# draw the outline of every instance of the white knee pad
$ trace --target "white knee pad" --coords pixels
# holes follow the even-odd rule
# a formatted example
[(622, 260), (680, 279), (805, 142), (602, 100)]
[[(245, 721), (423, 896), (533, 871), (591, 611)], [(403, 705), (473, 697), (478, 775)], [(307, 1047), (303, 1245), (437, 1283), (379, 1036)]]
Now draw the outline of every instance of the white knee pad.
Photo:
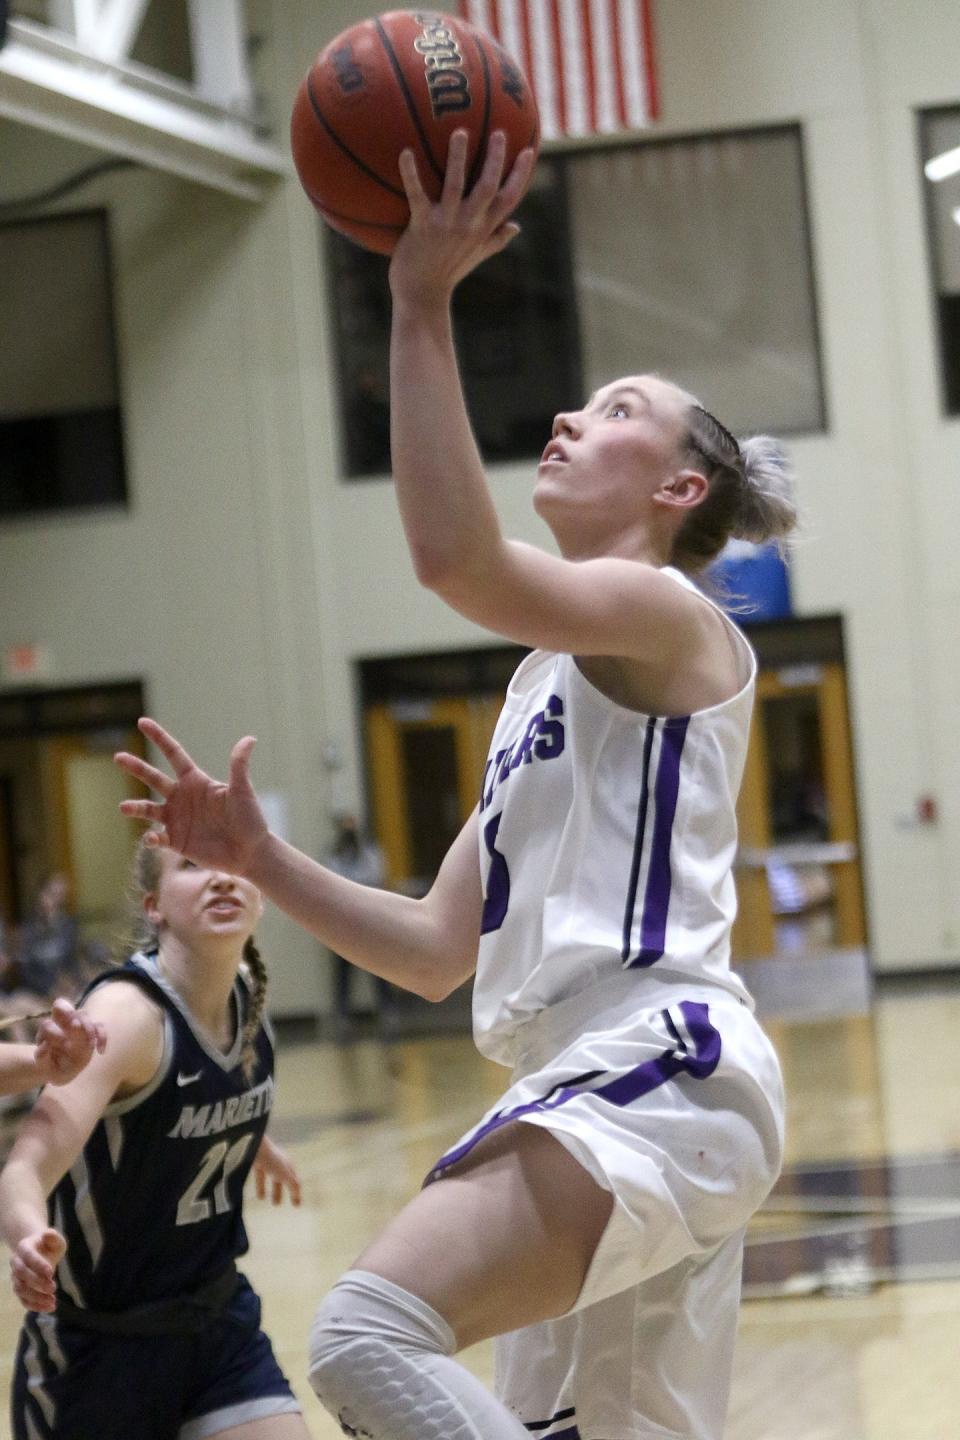
[(443, 1318), (418, 1297), (370, 1272), (354, 1271), (346, 1273), (320, 1305), (311, 1330), (309, 1380), (319, 1398), (347, 1435), (367, 1440), (508, 1440), (529, 1440), (526, 1429), (499, 1404), (472, 1375), (450, 1358), (456, 1346), (455, 1336)]

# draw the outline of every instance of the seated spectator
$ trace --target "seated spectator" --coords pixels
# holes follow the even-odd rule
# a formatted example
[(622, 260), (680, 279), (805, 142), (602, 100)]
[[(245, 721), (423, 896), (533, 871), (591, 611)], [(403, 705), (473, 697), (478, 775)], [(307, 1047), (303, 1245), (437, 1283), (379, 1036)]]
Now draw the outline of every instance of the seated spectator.
[[(49, 1008), (56, 997), (76, 995), (86, 983), (88, 968), (77, 922), (69, 907), (70, 889), (68, 877), (61, 872), (53, 872), (45, 879), (38, 892), (34, 911), (20, 928), (15, 944), (9, 947), (9, 960), (0, 974), (4, 993), (0, 1001), (0, 1011), (7, 1016), (24, 1016)], [(26, 1028), (19, 1026), (12, 1029), (9, 1038), (22, 1043), (29, 1037)]]

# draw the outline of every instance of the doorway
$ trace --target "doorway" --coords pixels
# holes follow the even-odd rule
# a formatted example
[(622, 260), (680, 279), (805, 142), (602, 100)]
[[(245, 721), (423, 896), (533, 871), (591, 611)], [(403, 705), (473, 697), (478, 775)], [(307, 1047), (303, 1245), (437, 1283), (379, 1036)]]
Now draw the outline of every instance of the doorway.
[(412, 895), (423, 895), (437, 874), (443, 859), (476, 804), (488, 746), (500, 710), (500, 695), (394, 701), (369, 707), (365, 715), (373, 821), (384, 855), (389, 884)]
[(43, 879), (55, 870), (67, 876), (73, 905), (84, 938), (106, 945), (113, 943), (123, 922), (126, 890), (132, 857), (141, 827), (117, 814), (118, 802), (138, 789), (113, 764), (112, 755), (120, 747), (145, 756), (145, 746), (135, 723), (144, 710), (143, 684), (138, 681), (54, 690), (7, 691), (0, 695), (0, 916), (13, 934), (29, 915)]
[(733, 935), (734, 956), (738, 960), (839, 951), (863, 951), (867, 941), (862, 864), (858, 827), (854, 766), (844, 665), (836, 660), (760, 667), (750, 745), (738, 808), (740, 843), (737, 866), (739, 912)]

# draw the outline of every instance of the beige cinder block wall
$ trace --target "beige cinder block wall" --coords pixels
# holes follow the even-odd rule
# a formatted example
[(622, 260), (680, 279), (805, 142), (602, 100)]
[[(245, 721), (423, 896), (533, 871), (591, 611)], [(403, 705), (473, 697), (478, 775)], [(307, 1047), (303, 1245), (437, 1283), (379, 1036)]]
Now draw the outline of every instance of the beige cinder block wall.
[[(222, 771), (230, 743), (248, 730), (258, 735), (257, 782), (282, 798), (290, 838), (314, 852), (325, 842), (329, 809), (358, 803), (362, 786), (352, 667), (356, 656), (483, 644), (485, 637), (415, 585), (387, 481), (341, 485), (324, 279), (315, 221), (292, 177), (257, 206), (139, 170), (105, 178), (82, 199), (110, 206), (118, 292), (118, 320), (133, 506), (127, 514), (0, 526), (0, 645), (45, 638), (53, 648), (57, 684), (138, 675), (146, 679), (152, 708), (191, 743), (201, 761)], [(884, 969), (960, 960), (960, 905), (951, 878), (960, 868), (959, 599), (952, 540), (960, 530), (955, 458), (958, 423), (940, 415), (914, 110), (960, 98), (953, 57), (960, 52), (960, 11), (946, 0), (891, 7), (882, 0), (709, 0), (661, 0), (656, 17), (666, 134), (799, 119), (804, 126), (830, 432), (795, 442), (809, 531), (793, 565), (799, 613), (840, 610), (846, 618), (872, 948)], [(258, 63), (282, 132), (289, 100), (315, 50), (370, 7), (339, 0), (251, 0), (250, 23), (266, 37)], [(273, 1008), (281, 1014), (324, 1004), (322, 951), (293, 927), (272, 917), (263, 933), (276, 971)], [(5, 124), (0, 136), (10, 191), (25, 174), (59, 176), (86, 157), (65, 143)], [(504, 467), (491, 482), (510, 533), (546, 544), (548, 537), (528, 506), (531, 467)], [(940, 798), (938, 826), (909, 828), (914, 799), (928, 789)], [(341, 764), (333, 771), (323, 761), (331, 745)]]

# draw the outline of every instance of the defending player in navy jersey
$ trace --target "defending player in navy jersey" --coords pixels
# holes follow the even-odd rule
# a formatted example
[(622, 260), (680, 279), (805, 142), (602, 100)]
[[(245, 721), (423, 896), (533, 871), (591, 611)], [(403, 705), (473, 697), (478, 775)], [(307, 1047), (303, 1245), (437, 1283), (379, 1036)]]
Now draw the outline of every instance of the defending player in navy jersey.
[[(745, 1224), (775, 1180), (782, 1158), (783, 1094), (777, 1059), (730, 964), (736, 811), (755, 685), (756, 661), (743, 635), (692, 581), (734, 535), (756, 540), (785, 536), (795, 522), (788, 467), (776, 442), (761, 436), (740, 442), (684, 388), (649, 373), (604, 383), (582, 407), (558, 415), (537, 472), (533, 506), (552, 529), (559, 556), (504, 538), (471, 430), (459, 379), (449, 305), (457, 283), (518, 233), (508, 218), (528, 182), (532, 154), (523, 154), (504, 182), (504, 137), (492, 136), (482, 174), (466, 196), (466, 135), (451, 138), (443, 195), (435, 205), (425, 196), (411, 151), (400, 158), (412, 218), (392, 257), (391, 440), (398, 506), (418, 579), (463, 616), (532, 650), (515, 675), (492, 744), (478, 805), (423, 900), (366, 890), (328, 872), (270, 833), (249, 780), (250, 736), (234, 747), (228, 784), (215, 784), (155, 721), (140, 722), (172, 767), (172, 776), (131, 755), (118, 760), (160, 797), (122, 803), (124, 813), (155, 822), (176, 850), (242, 874), (339, 954), (394, 983), (439, 1000), (474, 972), (474, 1033), (481, 1050), (513, 1070), (502, 1100), (435, 1165), (428, 1184), (372, 1242), (318, 1308), (311, 1341), (310, 1381), (346, 1433), (372, 1440), (524, 1440), (721, 1440), (731, 1370)], [(456, 1350), (497, 1335), (496, 1396), (453, 1359)]]
[(19, 1136), (0, 1180), (0, 1226), (11, 1249), (14, 1289), (27, 1310), (16, 1362), (12, 1402), (14, 1440), (198, 1440), (209, 1435), (239, 1440), (303, 1440), (307, 1434), (295, 1399), (260, 1326), (260, 1301), (235, 1265), (248, 1248), (242, 1210), (243, 1186), (254, 1164), (261, 1192), (267, 1175), (299, 1202), (299, 1182), (287, 1158), (265, 1136), (273, 1098), (273, 1045), (262, 1015), (266, 973), (251, 936), (263, 903), (251, 882), (197, 866), (166, 849), (140, 847), (137, 859), (146, 922), (140, 950), (93, 982), (82, 1000), (82, 1014), (109, 1037), (104, 1051), (70, 1086), (44, 1094)]

